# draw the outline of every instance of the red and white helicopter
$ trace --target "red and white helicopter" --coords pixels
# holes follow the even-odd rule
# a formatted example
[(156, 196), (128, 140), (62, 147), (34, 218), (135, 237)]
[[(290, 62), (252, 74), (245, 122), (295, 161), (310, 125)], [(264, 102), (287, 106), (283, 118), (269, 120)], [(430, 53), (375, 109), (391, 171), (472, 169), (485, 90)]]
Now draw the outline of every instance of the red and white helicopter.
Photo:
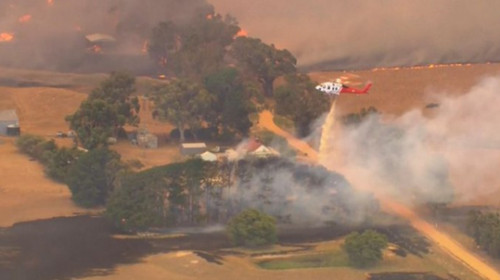
[(335, 82), (324, 82), (316, 86), (316, 90), (320, 91), (328, 95), (335, 96), (333, 95), (348, 94), (367, 94), (372, 85), (371, 81), (367, 83), (364, 88), (361, 89), (355, 88), (350, 87), (344, 84), (341, 79), (336, 79)]

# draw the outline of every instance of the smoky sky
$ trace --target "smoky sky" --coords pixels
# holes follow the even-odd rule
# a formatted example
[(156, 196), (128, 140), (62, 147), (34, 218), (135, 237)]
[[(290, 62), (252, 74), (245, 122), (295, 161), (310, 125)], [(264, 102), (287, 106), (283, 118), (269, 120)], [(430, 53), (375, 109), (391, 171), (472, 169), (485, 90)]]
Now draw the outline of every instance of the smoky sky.
[(232, 14), (237, 18), (242, 28), (248, 31), (249, 36), (262, 38), (265, 43), (273, 43), (279, 48), (287, 48), (298, 58), (298, 64), (303, 67), (313, 67), (323, 70), (365, 69), (384, 66), (404, 66), (437, 63), (475, 62), (491, 62), (500, 60), (500, 34), (498, 30), (500, 19), (497, 12), (500, 8), (500, 2), (493, 0), (478, 1), (456, 0), (452, 1), (414, 0), (355, 0), (351, 1), (331, 0), (257, 0), (251, 1), (209, 0), (219, 12)]
[[(147, 69), (151, 67), (147, 54), (144, 50), (144, 43), (149, 38), (152, 28), (162, 21), (173, 21), (179, 24), (185, 23), (198, 13), (207, 12), (213, 9), (205, 0), (51, 0), (1, 0), (0, 5), (0, 33), (13, 35), (13, 40), (8, 42), (0, 40), (0, 65), (21, 68), (36, 68), (52, 70), (92, 72), (114, 70), (137, 70), (141, 73), (141, 67)], [(102, 55), (93, 55), (89, 49), (89, 43), (84, 36), (95, 33), (107, 34), (115, 38), (117, 42), (110, 46), (102, 46)]]

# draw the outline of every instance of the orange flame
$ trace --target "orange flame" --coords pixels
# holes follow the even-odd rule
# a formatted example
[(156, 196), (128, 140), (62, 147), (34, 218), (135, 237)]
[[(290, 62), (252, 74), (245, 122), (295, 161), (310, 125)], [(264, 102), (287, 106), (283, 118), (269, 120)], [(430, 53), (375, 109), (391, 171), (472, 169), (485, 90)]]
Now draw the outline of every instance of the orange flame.
[(52, 6), (54, 4), (54, 0), (47, 0), (47, 4), (50, 6)]
[(18, 22), (21, 23), (25, 23), (30, 21), (32, 17), (30, 14), (25, 14), (27, 15), (24, 15), (18, 18)]
[(14, 33), (4, 32), (5, 33), (0, 33), (0, 42), (9, 42), (13, 40), (14, 38)]
[(242, 29), (241, 28), (235, 36), (236, 37), (248, 37), (248, 32), (246, 30)]
[(102, 49), (101, 46), (97, 45), (94, 45), (90, 47), (89, 46), (88, 51), (95, 54), (98, 54), (102, 53)]

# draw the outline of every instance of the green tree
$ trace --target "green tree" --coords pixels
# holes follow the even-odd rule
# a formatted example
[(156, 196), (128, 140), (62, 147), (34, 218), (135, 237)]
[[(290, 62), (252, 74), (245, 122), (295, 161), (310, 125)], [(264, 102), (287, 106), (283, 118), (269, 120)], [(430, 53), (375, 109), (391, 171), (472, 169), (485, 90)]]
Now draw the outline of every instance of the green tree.
[(500, 257), (500, 215), (497, 213), (488, 213), (484, 214), (479, 211), (470, 211), (466, 226), (470, 235), (474, 238), (475, 242), (489, 254), (494, 257)]
[(387, 240), (386, 236), (375, 231), (371, 230), (367, 230), (362, 233), (355, 232), (350, 234), (346, 237), (344, 245), (344, 249), (347, 253), (351, 264), (357, 267), (366, 267), (374, 265), (382, 259), (382, 250), (387, 247)]
[(67, 177), (67, 183), (72, 193), (72, 198), (77, 204), (86, 207), (104, 206), (110, 193), (113, 190), (119, 171), (123, 168), (120, 162), (120, 157), (116, 152), (103, 148), (98, 148), (82, 154), (74, 164), (69, 169)]
[(171, 122), (176, 126), (180, 133), (180, 141), (185, 142), (185, 131), (186, 127), (190, 127), (192, 132), (201, 127), (203, 121), (204, 121), (213, 101), (212, 96), (204, 89), (200, 87), (194, 82), (187, 80), (172, 80), (170, 83), (159, 87), (153, 92), (153, 100), (155, 104), (158, 115), (161, 119)]
[(177, 25), (172, 22), (163, 22), (154, 28), (150, 40), (148, 51), (149, 55), (163, 67), (172, 71), (177, 77), (197, 79), (202, 77), (207, 73), (214, 71), (224, 65), (224, 58), (227, 51), (227, 47), (232, 43), (235, 36), (240, 29), (235, 19), (229, 16), (223, 17), (210, 11), (209, 13), (201, 13), (192, 19), (188, 24), (182, 25)]
[(51, 153), (57, 150), (57, 146), (55, 144), (53, 140), (47, 141), (42, 137), (37, 135), (27, 134), (23, 134), (16, 140), (16, 144), (20, 151), (28, 155), (45, 164), (49, 159)]
[(82, 102), (78, 110), (73, 114), (66, 117), (71, 129), (75, 131), (79, 140), (85, 148), (91, 149), (107, 145), (107, 139), (112, 136), (116, 137), (125, 124), (136, 125), (139, 123), (138, 115), (140, 107), (137, 97), (131, 97), (134, 90), (135, 78), (126, 73), (120, 72), (113, 72), (108, 79), (104, 80), (98, 88), (94, 89), (87, 99)]
[(106, 208), (106, 216), (115, 223), (115, 225), (123, 229), (130, 230), (139, 230), (146, 229), (150, 227), (158, 227), (166, 225), (168, 212), (165, 206), (166, 199), (168, 192), (164, 185), (164, 181), (160, 173), (156, 172), (146, 172), (135, 174), (129, 174), (123, 177), (122, 183), (120, 187), (115, 189), (110, 196)]
[(296, 59), (287, 49), (279, 50), (273, 45), (268, 45), (264, 43), (259, 39), (246, 37), (237, 37), (232, 45), (232, 55), (245, 70), (253, 74), (261, 84), (264, 92), (266, 96), (271, 97), (273, 96), (273, 85), (276, 78), (283, 75), (291, 74), (296, 72)]
[(57, 181), (62, 182), (67, 182), (67, 177), (69, 170), (73, 164), (77, 161), (79, 157), (83, 152), (75, 148), (68, 148), (62, 147), (64, 148), (59, 148), (53, 152), (52, 152), (50, 157), (45, 166), (45, 170), (48, 176)]
[(82, 102), (79, 109), (72, 115), (67, 117), (67, 119), (70, 123), (70, 128), (75, 131), (81, 144), (88, 149), (92, 149), (105, 146), (107, 145), (107, 139), (113, 135), (114, 130), (117, 126), (121, 126), (125, 125), (125, 119), (120, 117), (114, 106), (100, 99), (89, 99)]
[[(99, 87), (93, 90), (88, 98), (94, 100), (103, 100), (114, 107), (119, 116), (118, 120), (125, 119), (125, 123), (132, 125), (136, 125), (139, 123), (139, 119), (138, 115), (140, 108), (139, 102), (137, 97), (131, 95), (136, 91), (135, 86), (135, 77), (125, 72), (112, 72), (108, 79), (104, 80)], [(116, 129), (120, 129), (123, 125), (122, 123), (117, 123), (115, 127)]]
[(220, 70), (205, 77), (204, 82), (205, 87), (210, 93), (214, 95), (214, 101), (212, 107), (211, 115), (208, 119), (212, 126), (216, 127), (224, 132), (235, 133), (246, 136), (252, 124), (249, 118), (252, 108), (249, 94), (246, 89), (237, 69), (228, 67)]
[(308, 76), (303, 74), (286, 75), (286, 84), (278, 88), (277, 89), (275, 94), (276, 106), (276, 113), (291, 118), (294, 122), (297, 131), (300, 137), (310, 134), (310, 126), (313, 121), (329, 110), (331, 102), (327, 96), (320, 94), (318, 94), (314, 87), (314, 84)]
[(148, 46), (148, 53), (153, 60), (157, 62), (160, 67), (164, 68), (169, 64), (171, 59), (180, 48), (180, 40), (181, 40), (178, 28), (173, 22), (169, 21), (170, 22), (160, 22), (157, 26), (153, 28), (151, 37), (150, 38)]
[(227, 228), (227, 233), (233, 244), (252, 247), (273, 244), (277, 241), (276, 226), (276, 222), (274, 218), (266, 214), (254, 209), (247, 209), (229, 221)]

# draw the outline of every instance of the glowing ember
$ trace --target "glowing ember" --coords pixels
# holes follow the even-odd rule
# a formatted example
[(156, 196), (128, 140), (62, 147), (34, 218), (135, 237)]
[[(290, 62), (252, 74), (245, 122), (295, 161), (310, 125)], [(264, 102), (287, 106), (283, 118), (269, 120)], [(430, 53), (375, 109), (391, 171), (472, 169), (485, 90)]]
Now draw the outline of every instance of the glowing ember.
[(54, 4), (54, 0), (47, 0), (47, 4), (50, 6), (52, 6)]
[(207, 14), (206, 17), (206, 19), (210, 19), (208, 20), (213, 19), (214, 15), (212, 14)]
[(466, 64), (458, 63), (453, 63), (449, 64), (432, 64), (419, 66), (401, 67), (381, 67), (370, 70), (374, 72), (379, 71), (394, 70), (407, 69), (417, 70), (424, 69), (429, 69), (447, 67), (456, 67), (467, 66), (471, 66), (470, 62)]
[(240, 31), (234, 36), (237, 37), (246, 37), (248, 36), (248, 32), (246, 30), (242, 29), (238, 30)]
[(88, 49), (89, 52), (93, 53), (98, 54), (102, 53), (102, 49), (101, 46), (97, 45), (94, 45), (89, 48)]
[(14, 33), (13, 33), (3, 32), (5, 33), (0, 33), (0, 42), (9, 42), (13, 40), (14, 38)]
[(23, 23), (29, 22), (31, 20), (32, 16), (29, 14), (25, 14), (27, 15), (24, 15), (18, 18), (18, 22)]

